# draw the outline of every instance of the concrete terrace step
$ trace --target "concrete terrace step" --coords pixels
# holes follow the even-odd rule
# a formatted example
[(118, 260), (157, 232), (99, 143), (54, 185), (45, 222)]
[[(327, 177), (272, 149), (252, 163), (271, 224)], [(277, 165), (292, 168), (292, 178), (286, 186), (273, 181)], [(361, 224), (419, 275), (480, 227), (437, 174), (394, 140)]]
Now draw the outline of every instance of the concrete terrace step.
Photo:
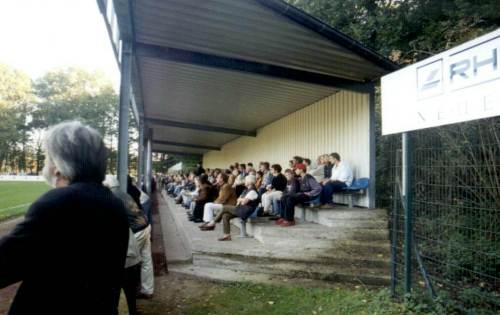
[[(314, 223), (297, 221), (297, 225), (286, 228), (276, 228), (274, 221), (262, 220), (257, 220), (247, 221), (247, 232), (263, 243), (265, 237), (278, 237), (284, 239), (293, 239), (299, 236), (301, 239), (316, 240), (325, 240), (340, 241), (344, 240), (353, 241), (357, 241), (365, 243), (371, 243), (380, 242), (385, 244), (389, 237), (388, 230), (379, 228), (350, 228), (342, 227), (332, 228)], [(240, 220), (232, 220), (234, 225), (240, 228), (241, 224)]]
[[(343, 286), (337, 282), (333, 282), (301, 278), (291, 278), (278, 275), (257, 273), (237, 271), (228, 269), (224, 270), (219, 268), (203, 267), (181, 264), (174, 264), (169, 267), (169, 272), (175, 273), (187, 277), (191, 277), (204, 280), (218, 282), (246, 282), (261, 283), (277, 285), (283, 284), (304, 287), (315, 287), (337, 288)], [(362, 283), (357, 283), (356, 287), (370, 288), (371, 287)]]
[(371, 268), (347, 264), (339, 265), (326, 264), (325, 262), (319, 262), (315, 263), (281, 259), (258, 257), (253, 257), (233, 255), (219, 256), (221, 255), (194, 254), (193, 259), (193, 265), (200, 267), (211, 267), (216, 266), (221, 269), (266, 274), (286, 276), (292, 278), (305, 278), (317, 280), (324, 280), (348, 283), (363, 283), (369, 285), (385, 285), (389, 283), (390, 278), (386, 268)]
[[(254, 232), (255, 238), (238, 238), (239, 230), (238, 226), (232, 226), (231, 233), (234, 241), (228, 242), (220, 242), (216, 239), (222, 235), (222, 224), (217, 225), (215, 231), (203, 232), (198, 229), (198, 225), (188, 221), (185, 209), (176, 204), (172, 198), (164, 196), (165, 202), (161, 203), (162, 224), (175, 231), (168, 237), (175, 237), (181, 244), (176, 248), (185, 248), (187, 253), (169, 254), (168, 246), (166, 254), (170, 272), (173, 268), (197, 275), (201, 269), (231, 271), (234, 275), (248, 273), (262, 278), (271, 277), (278, 277), (330, 282), (335, 281), (350, 283), (363, 283), (373, 285), (384, 285), (388, 282), (390, 249), (385, 230), (369, 229), (360, 229), (372, 234), (363, 238), (355, 237), (363, 234), (352, 228), (331, 228), (313, 223), (300, 223), (294, 227), (283, 228), (264, 218), (259, 218), (248, 224), (250, 232)], [(232, 225), (238, 225), (240, 220), (235, 218)]]
[(379, 229), (387, 231), (387, 215), (385, 210), (379, 209), (349, 209), (341, 207), (338, 207), (330, 209), (295, 207), (295, 217), (302, 219), (304, 218), (304, 211), (305, 213), (305, 221), (319, 224), (338, 229)]

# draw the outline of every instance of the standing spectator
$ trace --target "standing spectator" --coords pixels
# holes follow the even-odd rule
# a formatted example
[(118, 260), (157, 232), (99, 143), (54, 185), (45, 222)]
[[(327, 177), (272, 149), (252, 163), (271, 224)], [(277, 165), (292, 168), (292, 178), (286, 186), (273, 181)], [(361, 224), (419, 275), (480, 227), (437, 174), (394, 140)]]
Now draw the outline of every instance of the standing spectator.
[(0, 289), (17, 282), (22, 282), (10, 309), (9, 314), (119, 314), (117, 309), (127, 253), (129, 234), (129, 227), (126, 210), (122, 202), (113, 195), (111, 191), (102, 185), (106, 167), (106, 148), (101, 136), (93, 129), (78, 122), (67, 122), (56, 125), (49, 130), (44, 137), (45, 161), (43, 175), (49, 184), (55, 188), (42, 195), (30, 206), (24, 220), (20, 223), (7, 235), (0, 239)]
[(136, 204), (130, 195), (120, 190), (119, 183), (115, 175), (107, 175), (103, 184), (108, 187), (113, 193), (113, 194), (123, 202), (127, 210), (127, 214), (129, 225), (136, 239), (142, 261), (141, 272), (141, 286), (140, 293), (141, 297), (150, 298), (153, 296), (154, 290), (154, 273), (151, 252), (151, 227), (144, 213)]
[(127, 192), (133, 199), (136, 203), (139, 208), (142, 209), (141, 203), (140, 200), (141, 193), (139, 189), (135, 186), (133, 182), (133, 178), (129, 175), (127, 175)]
[(330, 161), (333, 165), (331, 177), (325, 182), (322, 194), (321, 201), (325, 208), (333, 206), (333, 193), (336, 192), (342, 191), (342, 189), (351, 185), (353, 180), (353, 173), (351, 168), (345, 161), (341, 161), (341, 156), (337, 153), (332, 153), (330, 156)]

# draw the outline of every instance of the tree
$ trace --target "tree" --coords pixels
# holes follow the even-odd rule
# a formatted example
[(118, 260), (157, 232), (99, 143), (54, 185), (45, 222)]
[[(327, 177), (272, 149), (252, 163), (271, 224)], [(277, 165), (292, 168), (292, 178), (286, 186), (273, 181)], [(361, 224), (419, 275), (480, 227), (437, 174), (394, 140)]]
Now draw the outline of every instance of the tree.
[(0, 162), (0, 169), (6, 165), (10, 166), (11, 170), (21, 170), (26, 171), (26, 165), (27, 145), (29, 138), (28, 114), (32, 106), (33, 98), (31, 81), (28, 76), (20, 71), (6, 65), (0, 63)]
[(300, 8), (326, 23), (336, 28), (367, 46), (401, 64), (410, 64), (445, 50), (497, 28), (500, 23), (500, 11), (498, 0), (482, 0), (478, 1), (456, 0), (345, 0), (341, 1), (321, 0), (288, 0), (286, 1)]
[(116, 143), (117, 129), (117, 110), (118, 98), (110, 82), (100, 72), (91, 72), (76, 68), (64, 68), (51, 71), (47, 73), (35, 82), (35, 92), (39, 99), (36, 108), (33, 112), (33, 128), (42, 129), (61, 122), (71, 120), (78, 120), (98, 130), (105, 140), (109, 151), (108, 160), (108, 169), (113, 170), (116, 156), (114, 147)]

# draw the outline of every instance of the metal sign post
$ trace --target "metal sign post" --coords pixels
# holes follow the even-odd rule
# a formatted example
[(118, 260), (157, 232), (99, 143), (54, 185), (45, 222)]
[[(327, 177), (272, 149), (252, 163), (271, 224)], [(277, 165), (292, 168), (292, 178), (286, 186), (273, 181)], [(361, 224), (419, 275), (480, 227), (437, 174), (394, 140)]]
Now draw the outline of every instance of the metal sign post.
[(404, 234), (405, 238), (404, 245), (404, 260), (405, 264), (404, 275), (404, 283), (405, 293), (407, 294), (411, 293), (412, 281), (411, 269), (412, 257), (412, 183), (412, 163), (411, 159), (412, 155), (411, 148), (411, 138), (409, 132), (402, 133), (402, 175), (403, 197), (405, 216), (405, 223)]

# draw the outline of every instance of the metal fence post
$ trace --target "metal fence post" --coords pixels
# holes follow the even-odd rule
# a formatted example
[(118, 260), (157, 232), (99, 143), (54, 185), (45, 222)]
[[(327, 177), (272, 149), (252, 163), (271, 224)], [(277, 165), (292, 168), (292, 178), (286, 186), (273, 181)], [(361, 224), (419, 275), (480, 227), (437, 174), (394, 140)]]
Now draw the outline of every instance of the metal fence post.
[(411, 179), (412, 175), (411, 146), (411, 138), (409, 132), (402, 133), (402, 162), (403, 194), (405, 217), (405, 223), (404, 232), (405, 236), (404, 241), (404, 288), (406, 294), (410, 294), (412, 287), (412, 277), (411, 273), (412, 267), (411, 265), (412, 261), (412, 183)]
[(130, 101), (131, 77), (132, 46), (130, 42), (126, 41), (123, 41), (121, 60), (121, 82), (120, 89), (119, 112), (118, 148), (118, 157), (117, 174), (120, 185), (120, 189), (125, 192), (127, 191), (128, 160), (129, 112)]

